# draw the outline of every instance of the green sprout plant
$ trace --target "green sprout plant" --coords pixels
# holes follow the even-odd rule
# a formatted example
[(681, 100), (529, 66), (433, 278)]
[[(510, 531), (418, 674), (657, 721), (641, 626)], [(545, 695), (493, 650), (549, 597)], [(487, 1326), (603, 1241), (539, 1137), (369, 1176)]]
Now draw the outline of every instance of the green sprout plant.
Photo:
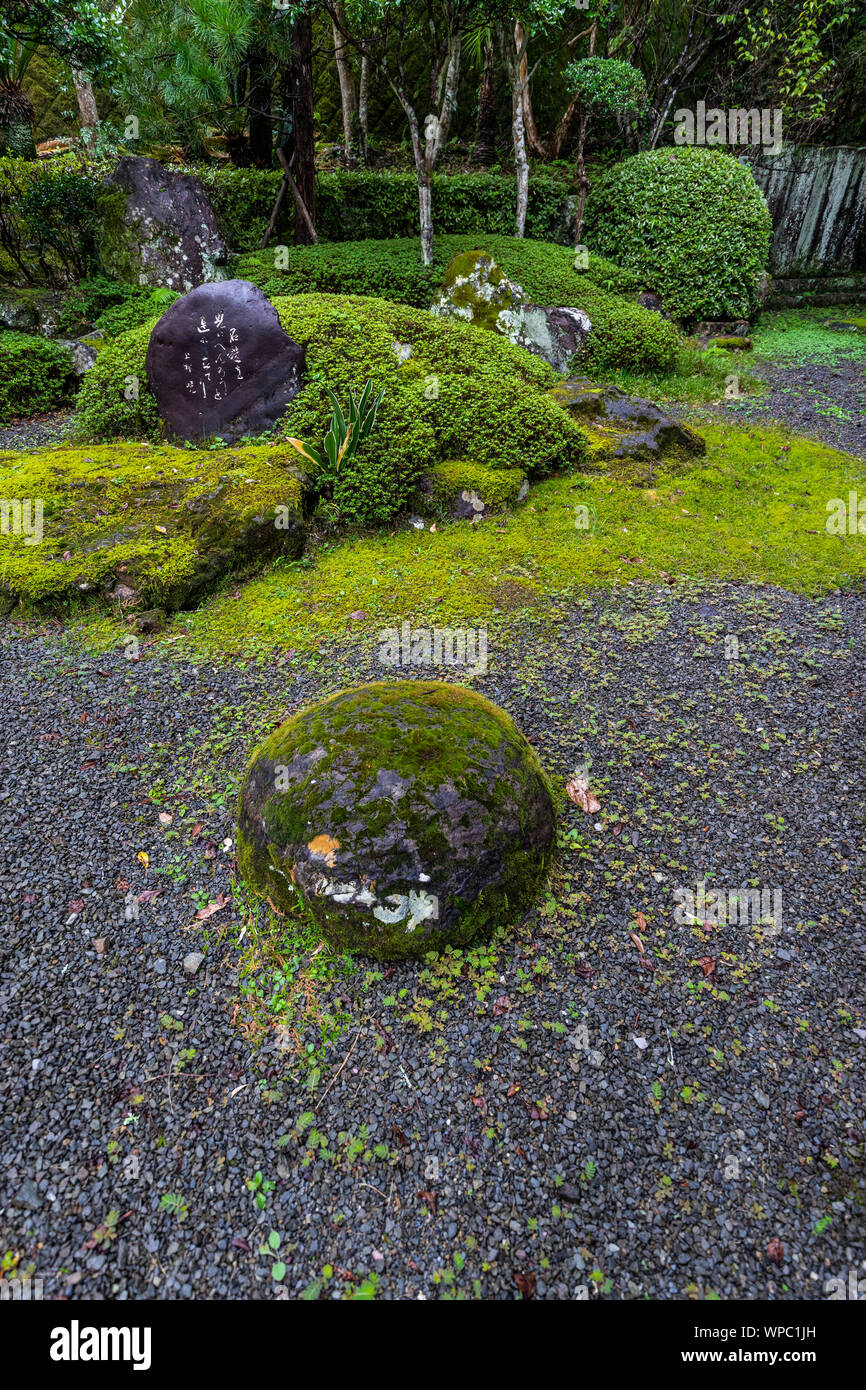
[(358, 400), (350, 387), (348, 421), (336, 396), (330, 388), (326, 388), (333, 409), (328, 430), (321, 450), (296, 438), (290, 438), (286, 441), (304, 458), (313, 463), (319, 476), (326, 474), (333, 479), (337, 477), (343, 464), (350, 462), (374, 427), (378, 410), (385, 394), (384, 387), (373, 400), (373, 382), (368, 378)]

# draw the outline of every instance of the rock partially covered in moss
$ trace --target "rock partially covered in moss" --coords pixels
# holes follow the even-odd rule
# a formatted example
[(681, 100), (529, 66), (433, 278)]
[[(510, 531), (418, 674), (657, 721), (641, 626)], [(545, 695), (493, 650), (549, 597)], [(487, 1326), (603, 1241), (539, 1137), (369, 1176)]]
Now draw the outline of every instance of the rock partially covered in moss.
[(456, 519), (478, 520), (491, 510), (501, 510), (524, 499), (530, 489), (525, 473), (519, 469), (492, 469), (468, 460), (448, 460), (431, 468), (421, 481), (419, 491), (423, 501), (446, 511)]
[(535, 753), (506, 713), (468, 689), (434, 681), (393, 681), (354, 687), (301, 711), (271, 734), (253, 754), (242, 784), (239, 803), (238, 863), (243, 877), (285, 911), (297, 906), (299, 896), (316, 918), (326, 939), (337, 949), (353, 949), (383, 960), (416, 957), (448, 945), (462, 946), (519, 917), (530, 905), (547, 865), (554, 843), (555, 815), (548, 783)]
[(0, 537), (0, 575), (7, 608), (18, 602), (55, 605), (76, 596), (105, 596), (132, 610), (150, 606), (172, 611), (193, 605), (227, 572), (260, 564), (279, 553), (298, 558), (305, 542), (309, 487), (300, 471), (284, 462), (284, 452), (271, 445), (203, 452), (138, 444), (49, 449), (40, 454), (0, 453), (0, 497), (23, 499)]
[[(612, 386), (598, 388), (581, 378), (575, 378), (554, 388), (551, 393), (556, 401), (579, 419), (594, 422), (590, 455), (594, 464), (603, 464), (609, 460), (626, 460), (654, 465), (671, 461), (681, 462), (706, 455), (706, 444), (702, 436), (668, 416), (653, 402), (629, 396), (619, 388)], [(636, 481), (646, 481), (642, 473)]]
[(531, 302), (519, 284), (508, 279), (485, 251), (466, 251), (457, 254), (446, 268), (439, 296), (430, 311), (442, 317), (461, 319), (505, 336), (511, 342), (544, 359), (558, 372), (566, 372), (574, 355), (580, 351), (591, 328), (589, 317), (579, 308), (558, 307), (546, 308)]

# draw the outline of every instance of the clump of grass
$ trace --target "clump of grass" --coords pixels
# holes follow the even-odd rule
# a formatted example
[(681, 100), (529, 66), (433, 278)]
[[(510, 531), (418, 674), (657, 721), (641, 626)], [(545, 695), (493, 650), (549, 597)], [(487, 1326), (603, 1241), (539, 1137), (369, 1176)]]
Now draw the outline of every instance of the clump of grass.
[(669, 402), (684, 405), (706, 405), (718, 403), (726, 399), (726, 391), (731, 375), (736, 375), (739, 393), (747, 395), (758, 395), (767, 388), (747, 369), (752, 354), (734, 353), (713, 347), (703, 350), (695, 346), (685, 345), (678, 350), (671, 373), (614, 370), (607, 374), (607, 380), (631, 394), (660, 402)]

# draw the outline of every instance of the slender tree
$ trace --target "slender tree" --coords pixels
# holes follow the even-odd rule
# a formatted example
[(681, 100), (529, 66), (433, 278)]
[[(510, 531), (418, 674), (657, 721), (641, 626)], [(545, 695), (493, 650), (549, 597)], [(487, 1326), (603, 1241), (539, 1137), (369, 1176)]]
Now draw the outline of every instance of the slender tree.
[[(479, 6), (474, 0), (362, 0), (346, 0), (342, 6), (335, 0), (325, 0), (325, 7), (333, 23), (347, 41), (385, 78), (404, 112), (410, 136), (418, 189), (422, 261), (429, 266), (433, 260), (432, 175), (446, 143), (457, 103), (463, 35)], [(421, 51), (428, 53), (427, 112), (421, 111), (407, 75), (406, 62), (409, 53)]]

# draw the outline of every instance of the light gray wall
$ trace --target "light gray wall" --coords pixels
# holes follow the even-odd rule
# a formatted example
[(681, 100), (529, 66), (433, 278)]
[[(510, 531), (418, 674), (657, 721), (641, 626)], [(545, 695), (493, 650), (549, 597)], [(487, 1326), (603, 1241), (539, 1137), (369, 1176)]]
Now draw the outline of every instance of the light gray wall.
[(770, 272), (776, 276), (843, 274), (866, 270), (866, 146), (815, 147), (793, 146), (773, 155), (759, 149), (744, 155), (770, 207), (774, 229), (770, 261)]

